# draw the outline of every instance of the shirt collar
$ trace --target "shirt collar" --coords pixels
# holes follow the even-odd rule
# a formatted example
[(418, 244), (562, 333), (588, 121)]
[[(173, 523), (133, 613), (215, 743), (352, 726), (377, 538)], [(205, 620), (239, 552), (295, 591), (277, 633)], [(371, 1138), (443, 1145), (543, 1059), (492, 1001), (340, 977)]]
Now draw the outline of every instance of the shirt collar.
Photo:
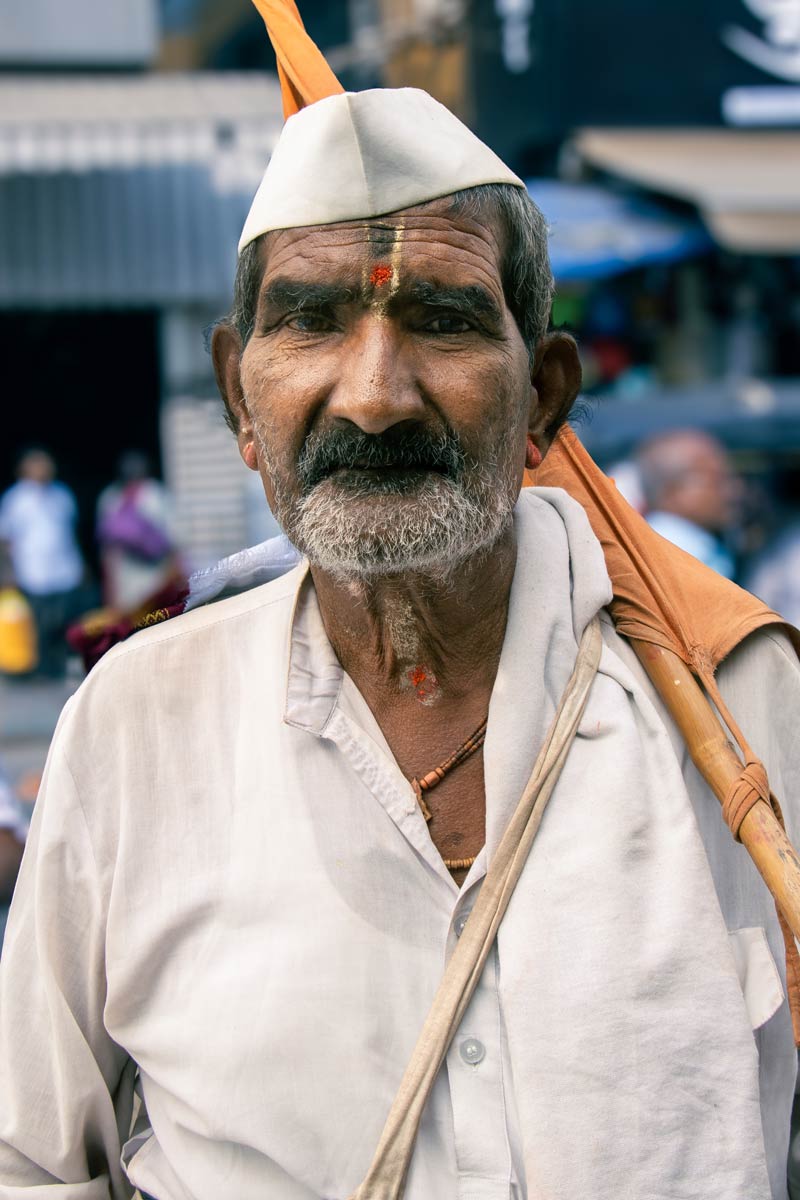
[(342, 685), (344, 673), (327, 636), (318, 603), (307, 558), (297, 568), (297, 589), (290, 628), (287, 680), (284, 719), (286, 723), (320, 736), (324, 736), (325, 728), (333, 713)]

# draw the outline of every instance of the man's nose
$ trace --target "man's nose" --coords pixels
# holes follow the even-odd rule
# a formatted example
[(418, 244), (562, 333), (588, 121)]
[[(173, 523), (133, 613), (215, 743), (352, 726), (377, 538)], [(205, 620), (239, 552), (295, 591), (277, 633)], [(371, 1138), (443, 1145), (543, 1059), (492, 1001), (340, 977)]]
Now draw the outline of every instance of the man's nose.
[(425, 413), (425, 402), (417, 378), (412, 354), (405, 338), (387, 314), (371, 311), (364, 314), (345, 346), (340, 372), (327, 404), (327, 416), (346, 420), (359, 427), (364, 433), (378, 435), (400, 422), (422, 419)]

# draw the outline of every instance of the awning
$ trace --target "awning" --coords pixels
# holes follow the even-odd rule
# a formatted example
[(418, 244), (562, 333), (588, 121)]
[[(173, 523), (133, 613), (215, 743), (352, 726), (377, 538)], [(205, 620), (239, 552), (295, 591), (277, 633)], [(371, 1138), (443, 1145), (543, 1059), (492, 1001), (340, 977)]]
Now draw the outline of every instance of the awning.
[(744, 253), (800, 254), (800, 131), (698, 130), (647, 129), (631, 130), (585, 129), (577, 134), (574, 142), (580, 155), (592, 164), (611, 173), (696, 204), (714, 237), (725, 247)]
[(553, 272), (557, 282), (589, 280), (607, 277), (641, 266), (678, 260), (709, 250), (713, 244), (700, 222), (679, 217), (647, 199), (597, 185), (571, 184), (545, 179), (527, 181), (528, 192), (543, 212), (550, 228), (549, 248)]
[(239, 232), (283, 123), (278, 78), (266, 74), (198, 73), (175, 75), (45, 77), (8, 75), (0, 79), (0, 307), (153, 306), (195, 302), (220, 306), (229, 299)]
[(172, 74), (48, 76), (8, 75), (0, 77), (0, 174), (56, 173), (202, 163), (212, 172), (219, 187), (256, 188), (283, 124), (278, 77), (267, 73), (197, 72)]
[(660, 433), (683, 428), (699, 429), (717, 435), (731, 450), (763, 452), (776, 460), (800, 457), (800, 379), (742, 380), (716, 380), (699, 386), (676, 389), (655, 389), (632, 402), (609, 396), (586, 399), (591, 417), (578, 430), (582, 441), (597, 460), (605, 464), (628, 455), (640, 441)]
[(200, 163), (116, 169), (0, 176), (0, 308), (158, 307), (173, 304), (206, 304), (222, 309), (230, 300), (236, 260), (236, 245), (250, 204), (250, 195), (216, 189), (208, 169)]

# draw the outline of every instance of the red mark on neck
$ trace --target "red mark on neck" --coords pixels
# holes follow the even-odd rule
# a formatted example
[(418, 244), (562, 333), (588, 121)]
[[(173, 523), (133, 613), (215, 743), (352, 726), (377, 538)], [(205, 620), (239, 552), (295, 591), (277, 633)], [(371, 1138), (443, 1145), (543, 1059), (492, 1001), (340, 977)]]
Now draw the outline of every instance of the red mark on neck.
[(438, 682), (435, 675), (423, 666), (417, 666), (409, 669), (406, 676), (416, 694), (417, 699), (424, 703), (431, 701), (435, 695), (438, 687)]
[(410, 682), (414, 688), (418, 688), (425, 683), (427, 677), (427, 673), (423, 667), (416, 667), (409, 670), (408, 675)]
[(393, 275), (393, 268), (388, 265), (378, 265), (374, 267), (369, 276), (369, 280), (372, 286), (379, 288), (383, 286), (390, 281)]

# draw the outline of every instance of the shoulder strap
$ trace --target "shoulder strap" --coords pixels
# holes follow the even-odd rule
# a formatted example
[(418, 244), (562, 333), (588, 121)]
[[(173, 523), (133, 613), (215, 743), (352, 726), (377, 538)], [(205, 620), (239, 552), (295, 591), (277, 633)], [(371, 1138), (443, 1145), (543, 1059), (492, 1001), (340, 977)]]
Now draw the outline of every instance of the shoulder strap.
[(557, 782), (579, 724), (600, 659), (602, 644), (599, 620), (595, 617), (582, 636), (574, 669), (523, 794), (501, 840), (466, 925), (446, 969), (391, 1108), (371, 1166), (350, 1200), (401, 1200), (423, 1110), (436, 1077), (477, 984), (498, 929), (541, 822), (544, 810)]

